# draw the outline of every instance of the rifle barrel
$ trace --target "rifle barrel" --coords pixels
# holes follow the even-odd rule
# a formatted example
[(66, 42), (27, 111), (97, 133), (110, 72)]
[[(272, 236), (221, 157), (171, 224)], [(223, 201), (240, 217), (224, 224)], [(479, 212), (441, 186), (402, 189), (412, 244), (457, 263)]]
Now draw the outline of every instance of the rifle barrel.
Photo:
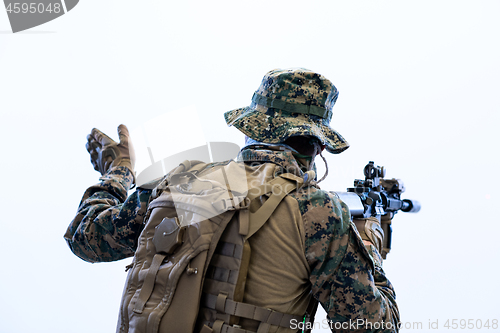
[(419, 202), (415, 200), (403, 199), (403, 206), (401, 210), (404, 212), (415, 213), (419, 212), (421, 208), (421, 206)]

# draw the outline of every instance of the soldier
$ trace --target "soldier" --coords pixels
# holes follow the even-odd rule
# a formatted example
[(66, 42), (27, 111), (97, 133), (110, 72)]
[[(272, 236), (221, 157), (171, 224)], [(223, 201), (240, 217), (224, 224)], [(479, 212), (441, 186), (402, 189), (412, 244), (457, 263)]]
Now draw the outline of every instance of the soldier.
[[(372, 218), (354, 222), (361, 227), (359, 232), (351, 221), (348, 207), (333, 194), (320, 189), (315, 180), (287, 195), (267, 221), (248, 241), (252, 250), (241, 304), (253, 306), (254, 311), (271, 311), (291, 320), (287, 323), (279, 322), (265, 323), (255, 317), (239, 317), (237, 326), (216, 318), (198, 318), (197, 332), (293, 332), (319, 326), (299, 320), (316, 301), (326, 310), (332, 332), (398, 331), (399, 316), (394, 290), (382, 268), (381, 249), (383, 236), (377, 232), (378, 221)], [(224, 116), (228, 125), (237, 127), (247, 138), (236, 160), (244, 162), (247, 179), (263, 184), (284, 173), (305, 179), (315, 171), (315, 157), (325, 150), (336, 155), (349, 147), (345, 139), (329, 126), (338, 92), (335, 86), (324, 76), (302, 68), (269, 71), (253, 96), (250, 106), (226, 112)], [(133, 256), (138, 247), (138, 236), (144, 228), (144, 221), (152, 189), (140, 187), (127, 197), (128, 192), (134, 180), (133, 155), (126, 127), (120, 124), (118, 131), (120, 138), (119, 144), (94, 128), (89, 136), (87, 146), (94, 168), (102, 174), (101, 182), (86, 190), (76, 215), (64, 236), (73, 253), (88, 262), (106, 262)], [(124, 325), (121, 317), (117, 331), (143, 331), (131, 321)], [(224, 166), (230, 162), (208, 164), (207, 168)], [(159, 332), (167, 326), (160, 324)]]

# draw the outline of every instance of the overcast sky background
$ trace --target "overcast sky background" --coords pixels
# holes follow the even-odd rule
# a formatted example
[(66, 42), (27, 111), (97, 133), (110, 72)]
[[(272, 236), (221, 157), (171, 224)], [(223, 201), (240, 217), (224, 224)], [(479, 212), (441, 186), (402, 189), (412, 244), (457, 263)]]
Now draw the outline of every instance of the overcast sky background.
[[(387, 167), (387, 178), (402, 178), (407, 188), (404, 197), (420, 200), (423, 209), (417, 214), (398, 214), (393, 222), (393, 249), (383, 267), (396, 290), (402, 323), (422, 323), (424, 329), (404, 330), (409, 332), (428, 331), (429, 322), (439, 321), (439, 331), (449, 331), (443, 327), (447, 319), (500, 320), (499, 296), (500, 253), (497, 240), (500, 234), (498, 211), (500, 82), (499, 1), (240, 1), (82, 1), (66, 16), (19, 34), (11, 34), (6, 12), (0, 9), (0, 125), (2, 190), (0, 194), (1, 219), (0, 332), (114, 332), (128, 260), (105, 264), (87, 264), (72, 254), (62, 237), (75, 213), (84, 190), (99, 180), (85, 149), (86, 136), (94, 126), (117, 139), (116, 128), (121, 122), (138, 132), (153, 122), (164, 131), (162, 137), (146, 139), (158, 143), (163, 137), (173, 153), (210, 141), (226, 141), (243, 144), (243, 135), (224, 124), (223, 112), (248, 105), (264, 74), (273, 68), (306, 67), (327, 76), (340, 91), (331, 125), (349, 141), (352, 147), (340, 155), (327, 155), (330, 177), (321, 184), (323, 189), (343, 191), (362, 175), (363, 166), (370, 160)], [(319, 312), (316, 320), (324, 319), (324, 312)]]

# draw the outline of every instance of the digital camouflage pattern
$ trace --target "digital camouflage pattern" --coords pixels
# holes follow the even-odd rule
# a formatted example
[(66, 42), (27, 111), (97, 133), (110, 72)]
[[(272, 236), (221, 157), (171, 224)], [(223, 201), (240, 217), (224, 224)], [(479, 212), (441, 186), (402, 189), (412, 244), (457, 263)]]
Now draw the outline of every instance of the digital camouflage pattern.
[(83, 196), (76, 216), (69, 226), (64, 237), (73, 253), (82, 259), (89, 262), (108, 262), (122, 259), (133, 256), (137, 247), (137, 239), (143, 227), (143, 219), (146, 212), (151, 191), (138, 189), (127, 198), (127, 194), (133, 181), (133, 175), (127, 167), (118, 166), (111, 169), (100, 178), (101, 182), (87, 189)]
[[(348, 208), (336, 196), (313, 186), (290, 193), (297, 201), (305, 231), (305, 257), (311, 273), (309, 279), (314, 297), (319, 301), (327, 313), (329, 319), (335, 322), (355, 321), (359, 319), (372, 323), (391, 323), (395, 328), (399, 322), (399, 314), (395, 299), (395, 291), (384, 273), (380, 256), (373, 246), (366, 248), (350, 219)], [(72, 251), (82, 259), (93, 262), (117, 260), (132, 256), (137, 246), (137, 239), (143, 227), (143, 219), (151, 192), (139, 188), (127, 198), (126, 193), (132, 180), (127, 168), (118, 167), (110, 170), (102, 179), (100, 183), (89, 188), (85, 193), (75, 218), (69, 227), (65, 237)], [(277, 174), (288, 172), (301, 176), (302, 171), (290, 151), (244, 149), (240, 153), (238, 159), (247, 163), (273, 163), (280, 167), (275, 168)], [(360, 332), (368, 331), (360, 328)]]
[[(250, 106), (226, 112), (224, 116), (227, 124), (235, 127), (252, 139), (266, 143), (276, 143), (283, 142), (291, 136), (303, 136), (308, 135), (316, 137), (326, 146), (327, 151), (336, 154), (345, 150), (350, 146), (343, 137), (329, 126), (333, 113), (332, 109), (338, 96), (338, 90), (328, 79), (321, 75), (302, 68), (280, 70), (282, 69), (271, 70), (265, 75), (261, 84), (255, 93)], [(305, 112), (310, 114), (292, 112), (295, 110)]]

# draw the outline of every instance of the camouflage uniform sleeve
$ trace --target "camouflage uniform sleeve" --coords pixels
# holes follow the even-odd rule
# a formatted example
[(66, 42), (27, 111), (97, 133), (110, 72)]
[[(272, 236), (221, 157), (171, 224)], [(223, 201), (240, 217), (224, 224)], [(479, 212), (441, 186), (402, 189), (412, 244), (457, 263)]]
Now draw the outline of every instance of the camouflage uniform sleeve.
[(364, 245), (355, 227), (350, 220), (350, 214), (346, 205), (340, 202), (338, 198), (326, 192), (316, 189), (311, 189), (305, 201), (299, 202), (306, 229), (306, 257), (311, 269), (310, 280), (314, 296), (321, 304), (327, 313), (332, 331), (337, 332), (391, 332), (398, 331), (399, 313), (395, 299), (395, 292), (393, 287), (386, 277), (381, 265), (382, 260), (377, 250), (372, 245), (368, 250)]
[(116, 167), (109, 170), (105, 175), (100, 178), (101, 182), (87, 189), (83, 196), (75, 218), (69, 226), (64, 236), (70, 248), (75, 255), (88, 262), (106, 262), (118, 260), (134, 255), (137, 239), (142, 227), (143, 220), (147, 207), (151, 191), (138, 189), (127, 198), (127, 194), (133, 180), (131, 172), (125, 167)]

